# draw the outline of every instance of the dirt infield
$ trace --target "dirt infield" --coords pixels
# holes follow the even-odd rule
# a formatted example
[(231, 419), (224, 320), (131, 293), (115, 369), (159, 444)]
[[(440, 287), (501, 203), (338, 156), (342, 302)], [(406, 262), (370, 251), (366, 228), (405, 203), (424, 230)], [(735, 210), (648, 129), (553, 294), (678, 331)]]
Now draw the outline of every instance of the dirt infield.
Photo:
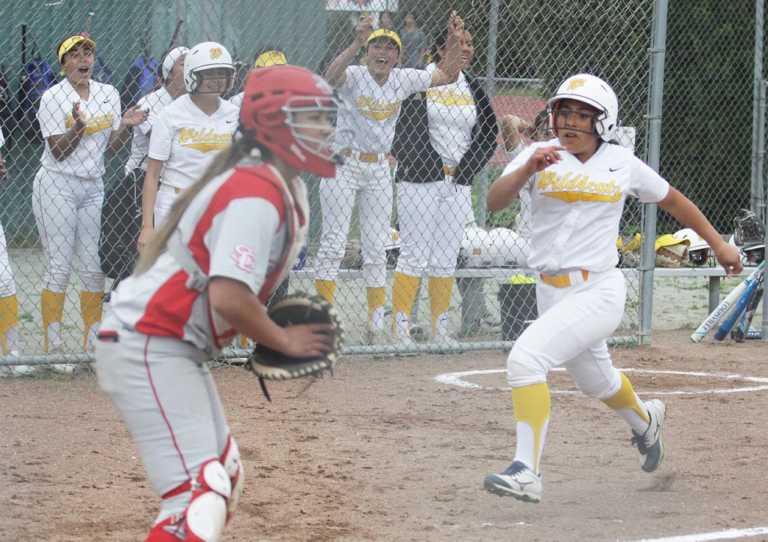
[[(253, 377), (237, 367), (223, 367), (215, 372), (235, 437), (240, 443), (247, 471), (246, 486), (238, 514), (223, 540), (397, 540), (430, 541), (459, 540), (629, 540), (768, 526), (768, 494), (765, 490), (767, 433), (768, 389), (768, 350), (763, 342), (691, 345), (683, 332), (655, 333), (653, 347), (614, 350), (617, 366), (641, 370), (629, 374), (643, 397), (662, 397), (670, 408), (666, 430), (667, 458), (657, 474), (642, 473), (625, 424), (598, 402), (575, 393), (566, 375), (552, 373), (553, 413), (544, 460), (544, 500), (538, 506), (497, 497), (482, 491), (483, 476), (508, 466), (514, 449), (510, 396), (502, 372), (462, 376), (470, 388), (434, 380), (441, 373), (504, 369), (505, 354), (495, 351), (457, 355), (374, 359), (346, 357), (333, 378), (318, 382), (302, 392), (306, 382), (272, 385), (273, 404), (265, 402)], [(156, 512), (156, 499), (148, 488), (127, 432), (92, 375), (0, 380), (0, 410), (3, 414), (0, 448), (0, 541), (142, 541)]]

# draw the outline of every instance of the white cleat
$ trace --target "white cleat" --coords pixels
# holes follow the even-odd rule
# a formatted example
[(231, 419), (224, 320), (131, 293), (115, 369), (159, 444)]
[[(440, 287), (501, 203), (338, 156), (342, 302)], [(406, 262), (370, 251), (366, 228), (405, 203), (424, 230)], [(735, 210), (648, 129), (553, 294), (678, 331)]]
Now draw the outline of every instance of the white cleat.
[(641, 455), (640, 461), (642, 470), (649, 473), (655, 471), (663, 461), (664, 456), (663, 433), (663, 428), (666, 412), (666, 407), (664, 403), (658, 399), (654, 399), (645, 403), (650, 419), (649, 425), (645, 432), (641, 434), (633, 430), (633, 436), (631, 440), (632, 445), (637, 447)]
[(485, 477), (484, 486), (486, 490), (499, 496), (510, 496), (522, 501), (527, 502), (536, 503), (540, 502), (543, 491), (541, 477), (534, 472), (523, 463), (519, 461), (515, 461), (503, 472), (499, 474), (492, 474)]

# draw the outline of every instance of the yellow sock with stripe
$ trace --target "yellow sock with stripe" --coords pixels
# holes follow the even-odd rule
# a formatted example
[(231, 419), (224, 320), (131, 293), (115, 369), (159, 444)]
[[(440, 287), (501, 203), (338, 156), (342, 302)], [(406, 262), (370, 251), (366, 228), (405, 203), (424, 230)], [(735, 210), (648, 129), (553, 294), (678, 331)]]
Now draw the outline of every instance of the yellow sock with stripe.
[(428, 284), (428, 289), (430, 300), (431, 311), (432, 331), (433, 336), (438, 335), (438, 322), (441, 316), (447, 313), (449, 309), (454, 281), (454, 277), (429, 277)]
[(550, 393), (547, 383), (539, 383), (512, 389), (512, 397), (516, 426), (517, 444), (516, 448), (515, 461), (521, 461), (538, 474), (541, 456), (545, 442), (551, 407)]
[(0, 298), (0, 353), (5, 354), (9, 353), (12, 345), (8, 344), (7, 334), (18, 324), (18, 303), (16, 294)]
[[(368, 319), (371, 323), (374, 319), (374, 315), (379, 309), (383, 309), (386, 299), (386, 291), (384, 287), (367, 287)], [(373, 322), (378, 330), (384, 323)], [(383, 312), (383, 310), (378, 312)]]
[(650, 421), (645, 405), (636, 394), (630, 381), (624, 373), (620, 373), (621, 381), (621, 386), (618, 392), (609, 398), (603, 401), (606, 405), (615, 411), (626, 420), (629, 425), (636, 431), (642, 434), (647, 428)]
[(99, 323), (102, 318), (103, 292), (80, 291), (80, 300), (81, 314), (84, 325), (84, 333), (83, 348), (87, 350), (88, 346), (89, 335), (94, 325)]
[(317, 293), (322, 297), (329, 303), (333, 303), (336, 289), (336, 285), (335, 281), (318, 279), (314, 281)]
[(394, 316), (392, 325), (396, 325), (399, 315), (404, 315), (406, 322), (410, 320), (411, 315), (420, 284), (420, 277), (410, 275), (399, 272), (395, 272), (394, 276), (392, 298)]
[(43, 289), (41, 296), (41, 306), (43, 330), (44, 341), (43, 345), (43, 349), (46, 354), (49, 350), (49, 326), (54, 323), (60, 325), (63, 317), (63, 313), (65, 298), (65, 292), (54, 292), (48, 289)]

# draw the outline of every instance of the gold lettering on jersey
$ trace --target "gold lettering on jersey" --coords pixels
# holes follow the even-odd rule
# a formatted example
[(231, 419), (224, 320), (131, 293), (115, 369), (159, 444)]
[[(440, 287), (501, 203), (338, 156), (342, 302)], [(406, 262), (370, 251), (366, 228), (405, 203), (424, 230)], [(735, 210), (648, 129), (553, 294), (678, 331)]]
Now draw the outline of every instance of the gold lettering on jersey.
[[(87, 118), (84, 133), (87, 136), (94, 134), (107, 129), (111, 129), (114, 116), (111, 112), (107, 114), (98, 115)], [(73, 115), (70, 112), (65, 119), (65, 125), (66, 129), (72, 128), (75, 124)]]
[(558, 199), (570, 203), (581, 201), (585, 201), (615, 203), (621, 200), (622, 192), (620, 187), (615, 180), (603, 181), (592, 180), (588, 175), (576, 174), (569, 172), (559, 175), (551, 171), (544, 171), (539, 175), (536, 186), (540, 193), (545, 196)]
[(474, 101), (471, 94), (455, 90), (440, 90), (436, 88), (432, 88), (427, 91), (427, 97), (429, 101), (449, 107), (464, 106), (474, 106)]
[(232, 133), (219, 133), (210, 128), (198, 130), (191, 128), (181, 128), (178, 134), (180, 146), (193, 149), (203, 153), (222, 150), (231, 142)]
[(355, 105), (361, 115), (372, 120), (381, 122), (397, 114), (400, 107), (400, 101), (389, 102), (385, 100), (376, 100), (370, 97), (362, 96), (357, 98)]
[(574, 90), (586, 84), (586, 80), (582, 78), (575, 78), (570, 81), (568, 85), (567, 90)]

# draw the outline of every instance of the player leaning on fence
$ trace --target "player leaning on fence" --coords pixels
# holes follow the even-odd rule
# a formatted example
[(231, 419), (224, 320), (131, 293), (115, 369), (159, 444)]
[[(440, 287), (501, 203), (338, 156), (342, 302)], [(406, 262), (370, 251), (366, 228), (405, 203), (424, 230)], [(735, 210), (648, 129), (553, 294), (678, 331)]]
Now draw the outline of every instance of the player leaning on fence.
[[(396, 175), (398, 219), (401, 243), (392, 296), (396, 336), (400, 342), (410, 343), (409, 319), (419, 287), (421, 276), (427, 271), (431, 312), (432, 334), (436, 342), (449, 343), (453, 341), (447, 334), (447, 322), (456, 264), (466, 221), (467, 209), (471, 209), (471, 190), (474, 177), (488, 162), (496, 148), (497, 121), (489, 99), (478, 80), (462, 71), (454, 83), (413, 95), (405, 101), (397, 125), (392, 152), (398, 162)], [(441, 33), (432, 50), (433, 63), (425, 68), (430, 72), (445, 68), (446, 33)], [(467, 30), (461, 42), (463, 69), (470, 67), (474, 54), (472, 36)]]
[[(95, 58), (95, 43), (87, 34), (77, 34), (68, 37), (57, 46), (56, 52), (64, 79), (43, 94), (37, 116), (45, 143), (41, 166), (34, 179), (33, 190), (33, 210), (47, 261), (47, 268), (41, 302), (45, 353), (61, 349), (61, 325), (66, 291), (75, 254), (80, 262), (80, 278), (82, 285), (80, 304), (85, 333), (82, 346), (86, 349), (100, 321), (105, 278), (100, 266), (98, 247), (101, 220), (100, 216), (104, 192), (102, 179), (105, 169), (104, 156), (107, 149), (114, 151), (127, 141), (131, 127), (144, 121), (148, 115), (135, 106), (122, 115), (119, 94), (115, 88), (91, 79)], [(54, 365), (54, 369), (69, 372), (73, 367), (69, 365)]]
[(502, 473), (487, 476), (484, 485), (490, 492), (538, 503), (542, 494), (540, 463), (550, 417), (550, 396), (546, 378), (550, 369), (564, 365), (582, 392), (603, 401), (629, 424), (633, 433), (632, 442), (638, 447), (643, 471), (653, 472), (663, 460), (662, 432), (666, 406), (659, 400), (641, 401), (626, 376), (614, 368), (605, 340), (617, 329), (623, 317), (626, 289), (623, 273), (617, 268), (618, 258), (615, 243), (626, 196), (634, 196), (647, 203), (656, 203), (679, 221), (694, 229), (712, 246), (718, 260), (729, 274), (742, 271), (738, 251), (724, 242), (698, 208), (629, 150), (610, 143), (617, 125), (618, 101), (611, 87), (601, 79), (584, 73), (567, 78), (549, 101), (551, 123), (556, 139), (532, 144), (506, 167), (501, 177), (490, 187), (487, 199), (489, 211), (504, 209), (526, 185), (530, 185), (532, 207), (530, 267), (538, 272), (537, 299), (539, 316), (517, 340), (507, 359), (507, 381), (511, 385), (518, 444), (512, 465)]
[[(454, 11), (449, 18), (445, 65), (431, 73), (423, 70), (395, 68), (401, 53), (401, 40), (394, 31), (383, 29), (373, 30), (370, 16), (361, 16), (353, 43), (335, 58), (325, 73), (329, 82), (336, 87), (347, 106), (340, 111), (335, 147), (345, 159), (345, 164), (337, 169), (336, 181), (323, 180), (319, 189), (323, 219), (321, 240), (316, 259), (316, 289), (328, 302), (333, 300), (336, 287), (335, 281), (344, 252), (355, 197), (359, 192), (359, 207), (363, 263), (363, 275), (367, 288), (369, 340), (384, 329), (384, 313), (386, 270), (385, 245), (389, 239), (393, 196), (390, 167), (388, 157), (402, 100), (414, 93), (455, 81), (462, 67), (461, 42), (464, 37), (463, 21)], [(367, 45), (366, 66), (349, 66), (363, 45)]]

